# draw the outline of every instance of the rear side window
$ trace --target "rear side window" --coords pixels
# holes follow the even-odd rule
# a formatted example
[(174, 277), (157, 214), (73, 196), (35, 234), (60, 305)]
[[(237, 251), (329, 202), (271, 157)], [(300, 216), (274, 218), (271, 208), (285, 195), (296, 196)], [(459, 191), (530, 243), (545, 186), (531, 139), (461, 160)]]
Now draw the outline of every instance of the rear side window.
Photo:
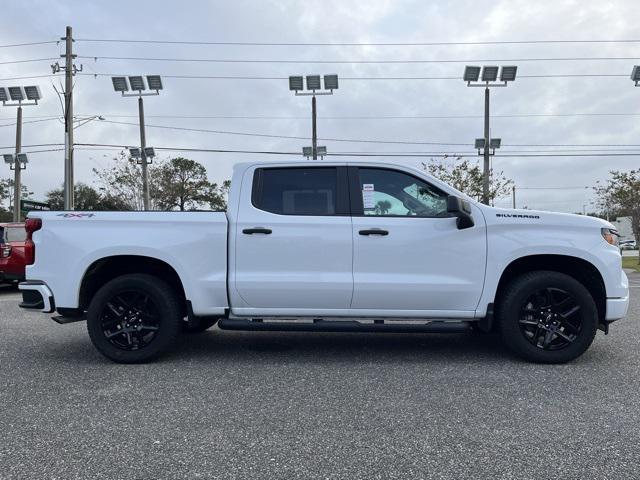
[(336, 167), (320, 168), (268, 168), (255, 170), (253, 196), (252, 200), (255, 207), (270, 212), (283, 215), (305, 215), (324, 216), (342, 213), (338, 207), (338, 171)]
[(22, 227), (8, 227), (6, 230), (6, 241), (10, 243), (13, 242), (24, 242), (26, 239), (26, 230)]

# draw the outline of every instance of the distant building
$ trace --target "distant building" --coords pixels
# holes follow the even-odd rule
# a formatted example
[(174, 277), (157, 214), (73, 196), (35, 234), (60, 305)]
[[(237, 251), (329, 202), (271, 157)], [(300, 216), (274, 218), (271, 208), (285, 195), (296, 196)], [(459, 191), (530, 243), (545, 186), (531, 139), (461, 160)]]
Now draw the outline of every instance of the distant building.
[(620, 241), (629, 240), (634, 240), (635, 238), (634, 233), (633, 235), (631, 216), (627, 216), (623, 217), (619, 217), (614, 221), (610, 221), (618, 231), (620, 235)]

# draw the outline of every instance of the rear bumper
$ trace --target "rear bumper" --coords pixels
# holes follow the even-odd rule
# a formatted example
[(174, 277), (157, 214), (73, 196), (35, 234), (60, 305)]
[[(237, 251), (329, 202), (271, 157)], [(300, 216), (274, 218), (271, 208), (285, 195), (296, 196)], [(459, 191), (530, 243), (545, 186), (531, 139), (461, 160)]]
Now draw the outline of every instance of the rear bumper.
[(55, 309), (55, 303), (53, 294), (49, 288), (44, 282), (34, 281), (27, 281), (19, 284), (19, 289), (22, 293), (23, 301), (18, 305), (22, 308), (32, 310), (36, 310), (45, 313), (52, 313)]

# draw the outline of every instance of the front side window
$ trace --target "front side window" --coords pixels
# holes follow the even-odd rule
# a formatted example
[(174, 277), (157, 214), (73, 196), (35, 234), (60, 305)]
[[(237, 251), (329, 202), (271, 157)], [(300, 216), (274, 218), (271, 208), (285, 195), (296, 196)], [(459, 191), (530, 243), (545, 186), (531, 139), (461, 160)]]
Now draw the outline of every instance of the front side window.
[(371, 168), (359, 168), (359, 175), (364, 215), (373, 216), (406, 216), (429, 217), (447, 217), (447, 194), (433, 186), (409, 174), (394, 170)]
[(336, 210), (338, 181), (336, 168), (266, 168), (257, 170), (254, 179), (254, 186), (253, 203), (259, 209), (278, 214), (287, 215), (336, 215)]

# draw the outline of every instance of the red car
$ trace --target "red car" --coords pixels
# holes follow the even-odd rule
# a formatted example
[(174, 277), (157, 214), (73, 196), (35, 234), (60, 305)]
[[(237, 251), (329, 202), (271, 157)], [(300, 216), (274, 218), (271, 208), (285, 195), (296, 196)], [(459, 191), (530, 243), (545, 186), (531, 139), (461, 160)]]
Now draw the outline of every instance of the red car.
[(24, 280), (25, 276), (25, 267), (27, 264), (27, 259), (26, 232), (24, 223), (8, 223), (4, 224), (0, 223), (0, 283), (6, 282), (11, 283)]

